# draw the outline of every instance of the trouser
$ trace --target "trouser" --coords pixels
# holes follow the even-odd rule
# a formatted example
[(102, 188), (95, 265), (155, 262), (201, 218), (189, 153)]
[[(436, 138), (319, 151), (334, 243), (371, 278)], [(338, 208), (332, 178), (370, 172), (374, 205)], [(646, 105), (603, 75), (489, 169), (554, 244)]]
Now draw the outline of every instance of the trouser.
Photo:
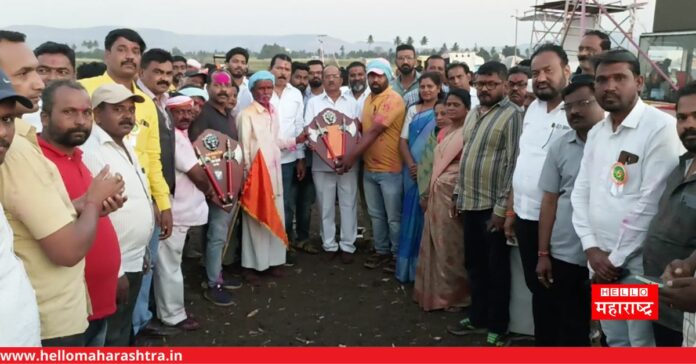
[[(334, 172), (325, 172), (317, 171), (313, 172), (314, 183), (316, 184), (316, 193), (321, 221), (320, 232), (323, 250), (330, 252), (335, 252), (339, 249), (344, 252), (351, 253), (355, 252), (355, 242), (357, 235), (357, 171), (354, 169), (345, 174), (339, 175)], [(337, 193), (340, 213), (340, 243), (336, 244), (336, 231), (335, 204)]]
[(143, 274), (140, 291), (139, 291), (133, 312), (133, 330), (135, 335), (149, 323), (153, 316), (152, 312), (150, 310), (150, 297), (152, 285), (153, 272), (156, 270), (157, 260), (157, 253), (160, 242), (159, 238), (161, 230), (159, 226), (155, 225), (152, 236), (147, 248), (151, 267), (147, 272)]
[(402, 204), (403, 186), (401, 173), (376, 172), (364, 171), (364, 182), (365, 198), (367, 203), (368, 211), (372, 224), (374, 243), (375, 249), (378, 254), (391, 254), (396, 257), (398, 250)]
[[(608, 345), (612, 347), (650, 347), (655, 346), (655, 341), (653, 335), (652, 321), (642, 320), (629, 320), (625, 321), (615, 320), (602, 320), (601, 325), (602, 329), (606, 336)], [(643, 274), (642, 254), (638, 256), (628, 259), (622, 266), (630, 271), (631, 275), (636, 275)], [(622, 284), (627, 278), (627, 277), (617, 283)]]
[(170, 237), (162, 241), (159, 246), (158, 253), (158, 266), (154, 276), (154, 289), (157, 307), (157, 315), (161, 321), (165, 324), (173, 326), (185, 320), (187, 317), (185, 309), (184, 292), (184, 281), (181, 267), (183, 250), (189, 226), (174, 226)]
[(84, 333), (77, 334), (63, 337), (41, 340), (41, 347), (85, 347), (85, 340)]
[(84, 335), (85, 342), (85, 346), (90, 347), (103, 347), (105, 344), (107, 329), (108, 325), (106, 317), (101, 319), (95, 320), (89, 322), (89, 325)]
[(115, 313), (107, 319), (107, 333), (105, 342), (105, 346), (129, 346), (134, 336), (132, 328), (132, 319), (136, 300), (142, 284), (143, 272), (126, 272), (125, 274), (129, 282), (128, 297), (128, 301), (117, 305), (117, 309)]
[(591, 317), (589, 271), (586, 267), (559, 260), (551, 257), (553, 283), (550, 288), (540, 287), (538, 295), (535, 295), (537, 307), (544, 309), (534, 313), (535, 328), (538, 324), (546, 330), (540, 340), (536, 339), (536, 346), (590, 346), (590, 323)]
[(283, 202), (285, 217), (285, 228), (287, 236), (290, 242), (296, 242), (296, 237), (293, 230), (293, 221), (294, 219), (297, 195), (296, 174), (296, 163), (294, 160), (293, 162), (287, 163), (281, 165), (283, 190)]
[(311, 158), (307, 164), (306, 173), (304, 179), (300, 182), (295, 176), (296, 196), (296, 221), (295, 226), (297, 242), (302, 242), (308, 240), (309, 238), (311, 214), (311, 208), (315, 200), (315, 184), (313, 180), (313, 174), (310, 166), (311, 164)]
[(206, 237), (205, 256), (205, 264), (208, 283), (211, 286), (222, 282), (222, 263), (224, 246), (227, 240), (229, 229), (232, 218), (232, 213), (228, 213), (223, 209), (212, 203), (208, 202), (209, 210), (208, 221), (208, 225)]
[(548, 306), (553, 303), (549, 296), (550, 292), (539, 283), (536, 272), (536, 268), (538, 260), (538, 221), (526, 220), (516, 216), (514, 228), (516, 237), (518, 242), (524, 275), (526, 285), (532, 294), (532, 307), (534, 326), (535, 340), (536, 346), (554, 346), (558, 338), (555, 332), (555, 322), (556, 318), (549, 317), (548, 312), (553, 308)]
[(657, 347), (681, 347), (683, 343), (683, 334), (681, 331), (677, 331), (662, 325), (657, 322), (652, 323), (653, 332), (655, 343)]
[(503, 334), (507, 332), (509, 320), (510, 278), (509, 246), (506, 245), (506, 238), (502, 231), (491, 232), (486, 228), (491, 217), (492, 209), (478, 211), (462, 211), (465, 247), (465, 266), (469, 275), (471, 287), (471, 294), (470, 321), (476, 327), (487, 328), (489, 332)]

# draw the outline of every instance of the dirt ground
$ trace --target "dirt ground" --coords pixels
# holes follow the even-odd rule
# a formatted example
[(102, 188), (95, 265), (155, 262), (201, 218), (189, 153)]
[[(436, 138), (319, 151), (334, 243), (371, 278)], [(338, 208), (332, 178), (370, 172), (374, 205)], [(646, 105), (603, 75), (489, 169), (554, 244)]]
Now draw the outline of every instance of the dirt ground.
[[(369, 270), (362, 265), (370, 254), (371, 244), (369, 240), (360, 240), (355, 244), (358, 248), (353, 265), (342, 264), (339, 257), (332, 259), (325, 253), (314, 255), (301, 252), (297, 254), (297, 264), (293, 267), (285, 267), (287, 276), (282, 278), (265, 276), (260, 287), (245, 286), (232, 292), (236, 303), (229, 307), (216, 307), (203, 298), (201, 285), (202, 269), (197, 259), (184, 259), (186, 310), (202, 323), (198, 331), (184, 332), (168, 337), (140, 337), (137, 344), (145, 346), (443, 346), (480, 346), (485, 344), (485, 334), (458, 338), (447, 333), (446, 326), (466, 317), (466, 311), (456, 313), (442, 312), (423, 312), (412, 299), (412, 286), (399, 283), (392, 274), (383, 273), (381, 269)], [(312, 241), (319, 246), (317, 219), (312, 217)], [(511, 345), (530, 345), (527, 339), (513, 341)], [(225, 275), (236, 275), (240, 269), (226, 268)], [(367, 226), (364, 214), (360, 213), (360, 225)]]

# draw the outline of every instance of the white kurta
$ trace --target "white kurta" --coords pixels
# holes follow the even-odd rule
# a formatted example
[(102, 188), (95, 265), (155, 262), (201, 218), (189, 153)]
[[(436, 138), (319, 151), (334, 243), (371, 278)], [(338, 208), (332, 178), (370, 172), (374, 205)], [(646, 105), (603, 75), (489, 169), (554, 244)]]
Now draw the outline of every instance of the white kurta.
[[(278, 116), (275, 111), (269, 112), (261, 105), (255, 101), (241, 112), (237, 119), (237, 126), (239, 134), (239, 140), (242, 146), (245, 172), (249, 172), (251, 165), (259, 150), (262, 151), (273, 187), (275, 205), (284, 225), (283, 191), (281, 161), (281, 149), (295, 148), (295, 139), (279, 139), (279, 125)], [(260, 271), (284, 264), (286, 260), (286, 248), (283, 242), (266, 228), (242, 210), (242, 266)]]

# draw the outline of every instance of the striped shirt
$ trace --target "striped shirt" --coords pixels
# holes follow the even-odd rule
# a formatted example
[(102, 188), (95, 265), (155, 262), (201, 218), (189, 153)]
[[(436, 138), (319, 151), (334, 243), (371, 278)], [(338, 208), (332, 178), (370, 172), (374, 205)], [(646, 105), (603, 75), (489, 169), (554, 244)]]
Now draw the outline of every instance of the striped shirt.
[(464, 126), (464, 137), (465, 143), (461, 158), (459, 180), (454, 192), (457, 198), (457, 208), (461, 211), (477, 211), (493, 209), (495, 214), (502, 217), (506, 211), (508, 194), (511, 188), (512, 177), (518, 152), (518, 143), (522, 128), (523, 116), (523, 110), (506, 97), (482, 114), (479, 106), (474, 107), (467, 115)]

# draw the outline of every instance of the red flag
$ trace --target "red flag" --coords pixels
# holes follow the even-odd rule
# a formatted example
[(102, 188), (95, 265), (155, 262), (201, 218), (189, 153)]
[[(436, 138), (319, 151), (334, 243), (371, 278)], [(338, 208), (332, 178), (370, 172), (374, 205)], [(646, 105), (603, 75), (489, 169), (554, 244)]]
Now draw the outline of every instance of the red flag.
[(244, 186), (241, 198), (241, 206), (245, 212), (269, 230), (273, 234), (283, 241), (286, 246), (289, 245), (283, 222), (277, 209), (274, 200), (273, 186), (271, 182), (269, 173), (261, 150), (259, 150), (251, 166), (250, 171)]

